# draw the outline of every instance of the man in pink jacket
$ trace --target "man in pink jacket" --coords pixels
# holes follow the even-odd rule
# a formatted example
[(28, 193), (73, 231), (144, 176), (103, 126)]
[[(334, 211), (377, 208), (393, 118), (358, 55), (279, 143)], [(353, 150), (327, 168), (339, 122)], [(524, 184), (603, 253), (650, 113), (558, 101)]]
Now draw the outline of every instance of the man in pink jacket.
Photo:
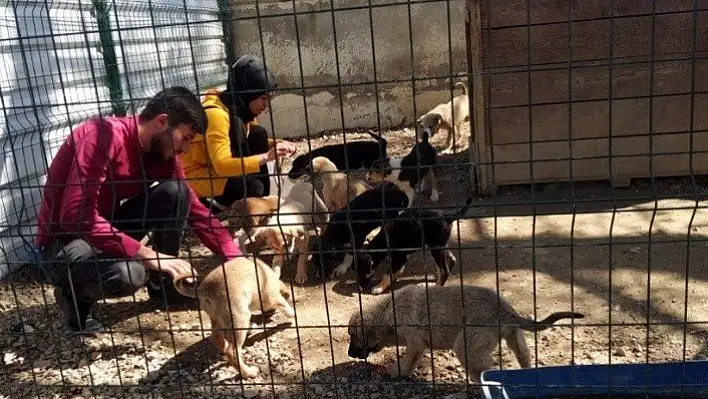
[[(38, 229), (35, 244), (40, 251), (43, 268), (55, 288), (54, 295), (72, 331), (101, 332), (104, 326), (92, 317), (92, 306), (101, 299), (130, 296), (147, 283), (150, 298), (167, 307), (183, 300), (171, 285), (171, 277), (193, 272), (189, 263), (177, 257), (184, 229), (189, 225), (208, 248), (226, 260), (240, 256), (241, 252), (226, 229), (198, 199), (187, 183), (177, 155), (185, 151), (196, 134), (203, 134), (206, 130), (207, 118), (197, 96), (184, 87), (170, 87), (153, 97), (138, 116), (95, 118), (77, 126), (61, 147), (50, 166), (38, 218)], [(149, 231), (153, 232), (151, 249), (139, 242)]]

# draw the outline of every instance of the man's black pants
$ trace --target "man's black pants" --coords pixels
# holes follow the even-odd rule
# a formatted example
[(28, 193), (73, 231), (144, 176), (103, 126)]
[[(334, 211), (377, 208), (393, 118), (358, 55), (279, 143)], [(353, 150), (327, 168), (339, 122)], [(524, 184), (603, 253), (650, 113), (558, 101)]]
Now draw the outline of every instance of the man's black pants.
[[(60, 288), (77, 301), (80, 313), (87, 313), (95, 302), (104, 299), (130, 296), (149, 281), (158, 281), (158, 287), (172, 288), (169, 281), (165, 281), (164, 275), (147, 271), (140, 261), (129, 259), (116, 259), (89, 245), (87, 241), (78, 237), (64, 245), (56, 244), (42, 250), (42, 266), (51, 284)], [(113, 226), (137, 240), (141, 240), (148, 232), (152, 231), (153, 249), (158, 252), (174, 256), (178, 255), (182, 235), (186, 227), (190, 207), (188, 185), (181, 181), (166, 181), (148, 189), (147, 193), (126, 200), (113, 215), (112, 222)], [(157, 294), (152, 291), (151, 295), (163, 295), (163, 289), (156, 288)], [(81, 307), (89, 310), (82, 311)]]

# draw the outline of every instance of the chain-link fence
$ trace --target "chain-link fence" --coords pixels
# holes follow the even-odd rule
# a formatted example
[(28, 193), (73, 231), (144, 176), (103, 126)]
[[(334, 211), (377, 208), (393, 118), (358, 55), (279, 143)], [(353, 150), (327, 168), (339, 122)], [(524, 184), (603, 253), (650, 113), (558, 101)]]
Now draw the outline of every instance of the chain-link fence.
[[(706, 278), (704, 188), (708, 30), (708, 5), (701, 1), (365, 1), (62, 1), (11, 1), (0, 4), (2, 191), (0, 330), (3, 353), (0, 392), (3, 397), (483, 397), (488, 398), (705, 397)], [(166, 99), (150, 102), (162, 89), (183, 86), (201, 97), (204, 113)], [(195, 282), (178, 276), (174, 285), (150, 270), (179, 270), (184, 259), (198, 272)], [(130, 117), (151, 108), (168, 119), (146, 117), (133, 126)], [(222, 266), (223, 255), (233, 255), (235, 241), (246, 256)], [(247, 67), (229, 68), (247, 53), (259, 57)], [(120, 118), (110, 126), (85, 124), (96, 117)], [(96, 227), (104, 218), (130, 238)], [(160, 130), (178, 120), (190, 128)]]

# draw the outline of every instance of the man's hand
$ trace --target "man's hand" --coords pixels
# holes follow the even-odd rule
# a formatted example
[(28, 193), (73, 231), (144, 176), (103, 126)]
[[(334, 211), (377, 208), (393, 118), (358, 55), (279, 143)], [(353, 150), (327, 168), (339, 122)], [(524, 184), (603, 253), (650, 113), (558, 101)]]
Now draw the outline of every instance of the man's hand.
[(195, 271), (189, 262), (172, 256), (156, 252), (146, 247), (142, 247), (145, 248), (138, 253), (143, 259), (143, 263), (146, 268), (156, 271), (167, 273), (173, 280), (179, 277), (185, 276), (192, 277), (197, 275), (196, 269)]

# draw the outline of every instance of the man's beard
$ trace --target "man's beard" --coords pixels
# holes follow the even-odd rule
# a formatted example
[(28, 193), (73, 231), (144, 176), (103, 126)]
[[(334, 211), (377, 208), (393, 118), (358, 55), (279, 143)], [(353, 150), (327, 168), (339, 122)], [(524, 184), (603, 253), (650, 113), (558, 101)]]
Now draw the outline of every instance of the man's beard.
[(166, 156), (166, 149), (170, 143), (168, 142), (167, 138), (171, 137), (171, 132), (168, 131), (164, 133), (153, 137), (150, 142), (150, 150), (145, 153), (144, 157), (148, 160), (155, 162), (163, 162), (167, 161), (171, 159), (171, 157)]

